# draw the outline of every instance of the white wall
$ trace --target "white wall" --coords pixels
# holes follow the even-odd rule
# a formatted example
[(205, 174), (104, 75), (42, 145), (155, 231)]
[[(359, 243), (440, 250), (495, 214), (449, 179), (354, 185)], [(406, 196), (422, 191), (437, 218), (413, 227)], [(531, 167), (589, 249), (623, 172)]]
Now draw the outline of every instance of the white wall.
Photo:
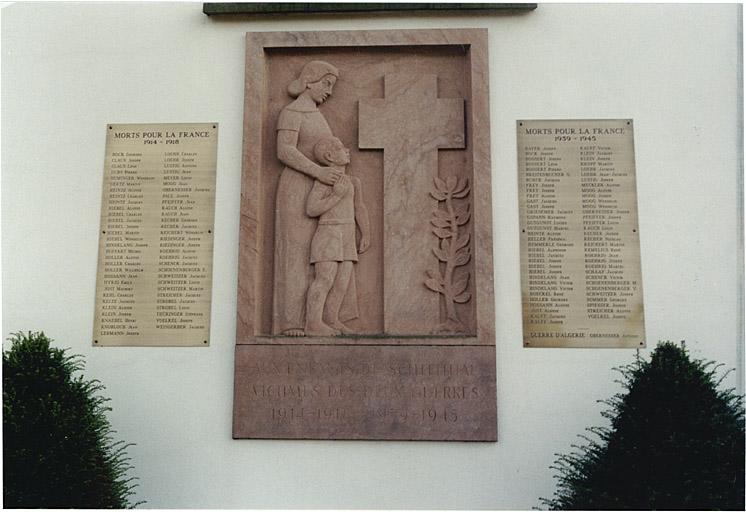
[[(150, 507), (271, 508), (530, 508), (553, 493), (552, 454), (568, 450), (585, 426), (603, 424), (596, 401), (618, 391), (611, 367), (632, 361), (633, 350), (522, 349), (515, 124), (518, 118), (634, 118), (646, 325), (649, 346), (662, 339), (686, 339), (693, 355), (719, 360), (741, 373), (742, 314), (741, 180), (739, 54), (740, 5), (541, 5), (531, 14), (499, 16), (345, 16), (220, 19), (203, 16), (200, 4), (13, 4), (2, 10), (2, 218), (3, 337), (17, 330), (40, 330), (87, 358), (87, 375), (104, 380), (114, 411), (109, 415), (121, 438), (137, 444), (129, 450), (140, 481), (137, 497)], [(231, 440), (231, 421), (242, 134), (244, 32), (252, 31), (437, 28), (489, 27), (498, 377), (499, 443), (261, 441)], [(91, 348), (91, 341), (106, 123), (207, 122), (220, 122), (211, 344), (209, 348)], [(735, 373), (726, 383), (739, 384)]]

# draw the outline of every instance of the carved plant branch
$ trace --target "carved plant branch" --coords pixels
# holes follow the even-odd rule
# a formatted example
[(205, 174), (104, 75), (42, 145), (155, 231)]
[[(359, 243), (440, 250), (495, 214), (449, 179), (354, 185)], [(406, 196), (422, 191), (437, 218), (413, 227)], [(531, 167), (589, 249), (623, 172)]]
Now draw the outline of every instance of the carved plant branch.
[[(468, 302), (472, 296), (467, 290), (470, 274), (466, 269), (456, 274), (456, 268), (466, 265), (470, 261), (471, 253), (469, 242), (471, 235), (467, 232), (460, 234), (459, 227), (469, 223), (471, 214), (469, 201), (462, 201), (455, 205), (453, 200), (466, 198), (470, 191), (468, 178), (457, 179), (454, 175), (446, 179), (434, 178), (434, 189), (429, 193), (439, 202), (431, 217), (432, 232), (438, 237), (439, 241), (433, 252), (440, 262), (445, 264), (442, 274), (440, 263), (437, 270), (428, 270), (425, 284), (430, 290), (443, 294), (445, 301), (447, 321), (434, 328), (436, 333), (451, 333), (464, 332), (466, 329), (457, 316), (455, 304)], [(439, 207), (441, 202), (445, 204), (445, 210)]]

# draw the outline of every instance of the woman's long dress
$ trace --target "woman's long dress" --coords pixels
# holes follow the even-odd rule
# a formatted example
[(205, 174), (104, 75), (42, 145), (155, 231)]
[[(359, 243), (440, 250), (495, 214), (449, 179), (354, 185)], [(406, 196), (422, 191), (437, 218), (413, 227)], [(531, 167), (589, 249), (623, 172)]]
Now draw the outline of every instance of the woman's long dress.
[[(277, 190), (275, 210), (274, 283), (273, 312), (273, 323), (272, 334), (279, 335), (290, 329), (305, 329), (305, 307), (306, 293), (313, 274), (313, 270), (310, 261), (310, 245), (318, 220), (306, 216), (306, 198), (314, 182), (313, 178), (286, 166), (281, 173)], [(317, 108), (309, 110), (300, 106), (297, 100), (284, 107), (278, 119), (277, 130), (292, 130), (298, 133), (297, 149), (313, 162), (313, 148), (321, 138), (333, 136), (325, 118)]]

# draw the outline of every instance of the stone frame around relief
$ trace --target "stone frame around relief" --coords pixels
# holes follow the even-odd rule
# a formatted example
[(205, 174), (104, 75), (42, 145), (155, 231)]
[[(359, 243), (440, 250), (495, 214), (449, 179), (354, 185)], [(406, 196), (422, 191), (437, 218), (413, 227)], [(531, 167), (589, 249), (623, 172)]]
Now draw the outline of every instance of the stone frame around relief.
[[(233, 437), (261, 439), (328, 439), (497, 441), (496, 377), (492, 243), (492, 220), (487, 47), (487, 29), (451, 29), (443, 30), (407, 30), (247, 33), (244, 129), (235, 364)], [(463, 329), (440, 335), (436, 331), (420, 332), (396, 332), (387, 328), (384, 303), (389, 300), (379, 282), (380, 301), (370, 300), (369, 287), (360, 286), (371, 317), (381, 316), (380, 325), (356, 335), (292, 337), (272, 334), (274, 222), (277, 182), (276, 127), (281, 105), (288, 105), (286, 85), (309, 60), (336, 62), (340, 56), (340, 76), (347, 72), (351, 82), (365, 83), (367, 94), (350, 85), (345, 97), (338, 82), (332, 99), (319, 108), (344, 144), (360, 150), (357, 163), (376, 164), (386, 173), (384, 151), (357, 131), (364, 109), (380, 106), (374, 98), (385, 98), (393, 67), (408, 73), (436, 75), (437, 99), (463, 98), (463, 139), (437, 148), (455, 148), (438, 151), (434, 183), (426, 189), (423, 181), (414, 189), (429, 193), (436, 208), (445, 208), (445, 195), (470, 202), (469, 220), (462, 226), (470, 235), (470, 261), (450, 292), (451, 311), (426, 273), (403, 288), (405, 292), (416, 282), (416, 293), (433, 293), (439, 302), (440, 324), (456, 310)], [(383, 244), (386, 212), (379, 213), (380, 238), (372, 235), (371, 250), (381, 251), (376, 264), (365, 266), (362, 253), (359, 267), (364, 278), (380, 268), (385, 275)], [(367, 198), (375, 205), (399, 191), (382, 184), (377, 196)], [(406, 59), (393, 66), (375, 55)], [(433, 245), (439, 243), (437, 229), (430, 233)], [(435, 260), (440, 269), (449, 265), (439, 258)], [(471, 276), (465, 291), (463, 274)], [(432, 85), (432, 77), (417, 85)], [(401, 85), (401, 76), (390, 82)]]
[(373, 336), (361, 335), (352, 338), (364, 338), (367, 344), (396, 345), (494, 345), (494, 303), (489, 134), (487, 56), (487, 29), (451, 29), (433, 30), (425, 29), (394, 31), (273, 32), (247, 33), (243, 161), (239, 250), (238, 298), (236, 344), (340, 344), (340, 338), (314, 337), (293, 338), (272, 336), (266, 327), (268, 303), (271, 307), (271, 298), (265, 296), (267, 272), (262, 256), (267, 244), (272, 244), (271, 238), (264, 235), (263, 223), (268, 220), (261, 210), (264, 203), (261, 170), (266, 158), (262, 151), (266, 137), (273, 135), (267, 128), (268, 68), (268, 55), (274, 52), (286, 52), (294, 48), (302, 52), (309, 49), (417, 47), (430, 48), (452, 48), (464, 52), (470, 91), (465, 105), (467, 152), (471, 162), (472, 240), (473, 269), (469, 288), (473, 296), (473, 330), (464, 336), (424, 336), (377, 333)]

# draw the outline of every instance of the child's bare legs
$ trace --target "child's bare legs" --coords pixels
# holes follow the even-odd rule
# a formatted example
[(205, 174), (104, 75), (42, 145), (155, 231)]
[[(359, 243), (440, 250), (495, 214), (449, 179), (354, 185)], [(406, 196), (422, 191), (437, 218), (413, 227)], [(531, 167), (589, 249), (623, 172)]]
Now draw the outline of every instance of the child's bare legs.
[(339, 264), (333, 286), (326, 299), (326, 319), (331, 327), (338, 330), (343, 334), (350, 334), (353, 332), (339, 320), (339, 312), (351, 278), (353, 267), (353, 261), (342, 261)]
[(324, 307), (335, 281), (338, 266), (337, 262), (332, 261), (315, 262), (315, 277), (307, 292), (306, 317), (305, 334), (311, 336), (327, 336), (340, 334), (341, 332), (324, 323), (322, 318)]

